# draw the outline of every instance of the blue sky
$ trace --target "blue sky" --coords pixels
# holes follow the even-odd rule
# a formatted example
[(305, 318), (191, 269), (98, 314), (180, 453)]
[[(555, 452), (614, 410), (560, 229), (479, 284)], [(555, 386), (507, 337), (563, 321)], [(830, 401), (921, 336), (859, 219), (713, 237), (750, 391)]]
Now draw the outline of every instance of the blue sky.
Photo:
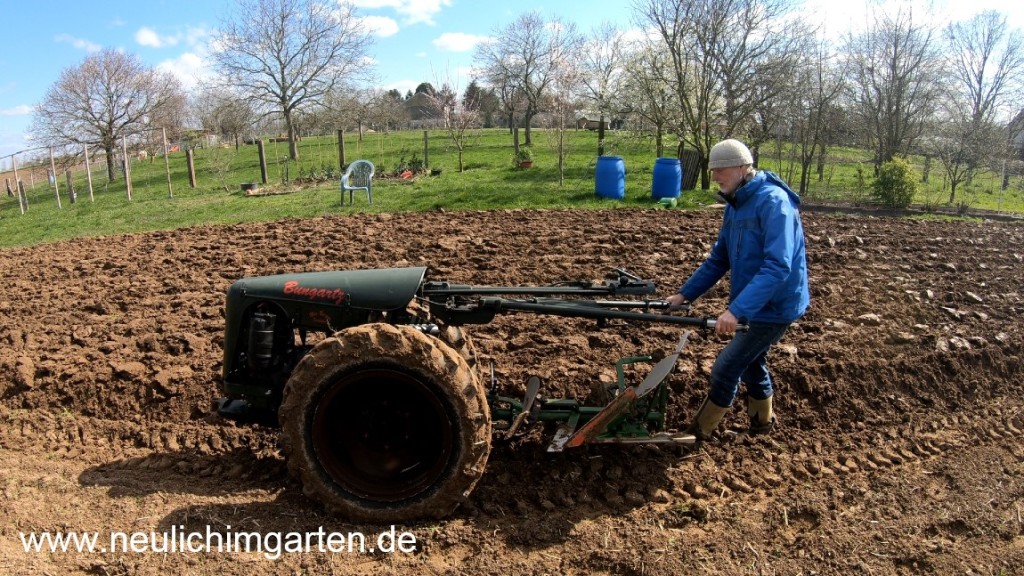
[[(215, 28), (234, 6), (233, 0), (151, 0), (87, 2), (72, 0), (20, 0), (4, 3), (4, 50), (0, 51), (0, 166), (9, 166), (6, 156), (29, 147), (26, 136), (34, 107), (58, 78), (62, 70), (79, 65), (88, 54), (105, 47), (136, 53), (145, 64), (172, 71), (189, 87), (208, 68), (207, 45)], [(463, 89), (469, 81), (474, 45), (530, 10), (575, 23), (585, 34), (607, 20), (627, 29), (633, 22), (632, 0), (350, 0), (376, 39), (369, 52), (375, 62), (381, 88), (398, 88), (403, 94), (425, 80), (437, 84), (449, 80)], [(806, 0), (803, 14), (815, 21), (825, 22), (830, 34), (840, 34), (863, 17), (866, 1)], [(1024, 19), (1016, 1), (978, 0), (971, 2), (944, 0), (928, 11), (944, 18), (960, 18), (987, 7), (1009, 14), (1012, 26), (1024, 27)]]

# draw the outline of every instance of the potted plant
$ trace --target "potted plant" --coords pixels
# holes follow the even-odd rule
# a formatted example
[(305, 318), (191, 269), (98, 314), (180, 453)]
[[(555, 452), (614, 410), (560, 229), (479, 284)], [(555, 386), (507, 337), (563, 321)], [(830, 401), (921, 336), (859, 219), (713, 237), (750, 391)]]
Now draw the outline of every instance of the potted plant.
[(514, 155), (514, 161), (515, 165), (521, 168), (530, 168), (533, 163), (533, 156), (531, 148), (528, 146), (520, 146), (518, 150)]

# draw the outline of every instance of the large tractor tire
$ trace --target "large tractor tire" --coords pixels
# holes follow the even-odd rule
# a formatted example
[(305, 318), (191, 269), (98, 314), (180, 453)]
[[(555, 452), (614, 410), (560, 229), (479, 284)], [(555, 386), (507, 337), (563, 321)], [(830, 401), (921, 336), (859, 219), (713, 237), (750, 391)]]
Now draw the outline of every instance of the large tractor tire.
[(289, 472), (301, 481), (306, 495), (323, 503), (331, 512), (354, 520), (387, 523), (446, 516), (465, 500), (484, 471), (490, 447), (490, 418), (485, 392), (463, 355), (441, 340), (422, 333), (411, 327), (377, 323), (348, 328), (318, 343), (298, 364), (285, 388), (280, 417)]

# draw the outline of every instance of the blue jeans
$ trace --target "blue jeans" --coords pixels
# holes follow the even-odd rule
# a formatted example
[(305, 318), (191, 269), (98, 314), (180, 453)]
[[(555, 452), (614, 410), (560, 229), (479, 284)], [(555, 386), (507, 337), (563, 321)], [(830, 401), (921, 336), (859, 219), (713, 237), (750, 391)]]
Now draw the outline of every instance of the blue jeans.
[(746, 385), (749, 398), (766, 399), (773, 395), (772, 381), (767, 366), (767, 353), (771, 346), (780, 340), (790, 324), (752, 323), (747, 332), (737, 332), (732, 339), (718, 355), (711, 371), (709, 399), (715, 404), (722, 407), (730, 407), (736, 397), (740, 381)]

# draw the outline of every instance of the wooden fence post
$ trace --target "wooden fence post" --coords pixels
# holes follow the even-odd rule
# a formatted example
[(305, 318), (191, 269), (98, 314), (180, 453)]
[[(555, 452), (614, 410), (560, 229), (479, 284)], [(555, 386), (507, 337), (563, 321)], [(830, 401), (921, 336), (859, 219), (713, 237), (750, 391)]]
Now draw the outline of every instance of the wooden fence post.
[[(12, 165), (15, 182), (15, 189), (18, 189), (20, 181), (18, 174), (17, 164), (16, 159), (16, 154), (11, 156), (12, 161)], [(20, 197), (20, 193), (18, 194), (19, 200), (19, 206), (21, 202)]]
[(339, 163), (339, 170), (344, 170), (346, 165), (345, 143), (344, 140), (344, 130), (340, 129), (337, 131), (338, 141)]
[(256, 140), (258, 154), (261, 177), (262, 184), (266, 185), (268, 182), (267, 167), (264, 143), (262, 139)]
[(123, 171), (125, 179), (127, 197), (128, 201), (132, 201), (132, 186), (130, 172), (130, 160), (127, 153), (126, 136), (122, 136)]
[(62, 209), (61, 202), (59, 194), (59, 186), (58, 184), (52, 148), (49, 148), (49, 152), (50, 166), (52, 181), (55, 197), (58, 209)]
[(23, 182), (19, 180), (17, 184), (18, 184), (19, 199), (19, 205), (21, 214), (24, 215), (28, 207), (28, 201), (27, 196)]
[(429, 168), (429, 155), (428, 148), (429, 140), (428, 131), (424, 129), (423, 136), (423, 151), (424, 155), (423, 168)]
[(162, 138), (165, 166), (169, 198), (173, 198), (173, 193), (169, 166), (168, 151), (168, 147), (166, 135), (166, 129), (162, 127)]
[(89, 150), (87, 145), (83, 145), (87, 182), (90, 202), (94, 202), (93, 187), (91, 176), (91, 165), (89, 159)]
[(191, 148), (186, 148), (186, 160), (189, 184), (190, 188), (196, 188), (197, 185), (193, 151)]

